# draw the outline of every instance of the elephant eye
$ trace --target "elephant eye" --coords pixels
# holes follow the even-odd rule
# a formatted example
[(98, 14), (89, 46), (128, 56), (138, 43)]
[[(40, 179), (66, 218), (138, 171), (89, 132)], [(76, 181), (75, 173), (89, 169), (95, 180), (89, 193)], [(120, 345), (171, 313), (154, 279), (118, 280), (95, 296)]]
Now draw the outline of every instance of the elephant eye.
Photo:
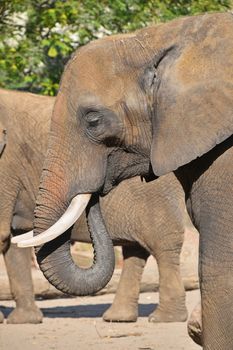
[(102, 108), (100, 109), (91, 109), (82, 111), (82, 119), (85, 130), (86, 135), (92, 140), (99, 143), (104, 143), (111, 146), (119, 142), (120, 137), (122, 132), (122, 124), (120, 120), (114, 112), (106, 108)]
[(96, 119), (91, 119), (93, 120), (89, 121), (89, 126), (94, 127), (98, 126), (100, 120), (98, 119), (100, 118), (94, 118)]
[(98, 112), (90, 112), (86, 115), (86, 119), (88, 126), (89, 127), (93, 128), (98, 126), (100, 123), (101, 125), (102, 117)]

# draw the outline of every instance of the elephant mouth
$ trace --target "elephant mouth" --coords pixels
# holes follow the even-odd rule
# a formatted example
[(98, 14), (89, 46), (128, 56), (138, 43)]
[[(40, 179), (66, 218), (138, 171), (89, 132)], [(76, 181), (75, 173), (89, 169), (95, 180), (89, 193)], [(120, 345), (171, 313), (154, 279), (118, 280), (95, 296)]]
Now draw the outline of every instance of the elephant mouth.
[(106, 172), (104, 181), (103, 185), (99, 191), (99, 195), (104, 196), (108, 194), (111, 190), (117, 186), (123, 181), (132, 177), (139, 176), (147, 182), (151, 181), (157, 178), (154, 174), (153, 170), (151, 165), (149, 156), (135, 152), (127, 152), (122, 149), (118, 149), (108, 155)]
[(47, 230), (36, 236), (33, 236), (33, 231), (28, 232), (26, 233), (12, 238), (12, 243), (15, 243), (19, 247), (23, 248), (28, 247), (39, 246), (48, 242), (56, 238), (61, 235), (73, 225), (83, 213), (89, 202), (92, 195), (88, 193), (86, 194), (79, 194), (72, 199), (70, 204), (64, 214), (49, 228)]

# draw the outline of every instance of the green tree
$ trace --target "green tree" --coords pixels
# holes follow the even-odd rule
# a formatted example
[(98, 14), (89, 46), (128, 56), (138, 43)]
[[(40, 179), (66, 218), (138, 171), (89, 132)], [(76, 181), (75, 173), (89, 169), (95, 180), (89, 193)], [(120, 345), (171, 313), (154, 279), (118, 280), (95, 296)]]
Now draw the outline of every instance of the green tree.
[(0, 0), (0, 86), (6, 88), (27, 90), (44, 94), (55, 95), (57, 91), (59, 80), (65, 64), (71, 54), (77, 47), (85, 44), (91, 40), (114, 33), (131, 31), (153, 23), (169, 20), (179, 16), (190, 15), (212, 11), (225, 11), (232, 8), (232, 0), (157, 0), (98, 0), (85, 0), (81, 1), (67, 0)]

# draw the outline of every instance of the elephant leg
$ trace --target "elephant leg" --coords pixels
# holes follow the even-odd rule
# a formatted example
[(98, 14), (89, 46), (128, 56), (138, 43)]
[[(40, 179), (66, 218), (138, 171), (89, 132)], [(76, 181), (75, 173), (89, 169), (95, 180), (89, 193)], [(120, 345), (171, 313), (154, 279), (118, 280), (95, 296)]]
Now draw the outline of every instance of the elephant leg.
[[(229, 226), (228, 229), (224, 228), (224, 232), (218, 231), (224, 234), (207, 234), (207, 232), (200, 231), (201, 240), (200, 245), (200, 282), (202, 306), (202, 326), (203, 332), (200, 336), (204, 350), (224, 350), (233, 349), (233, 264), (233, 258), (232, 254), (233, 250), (232, 233), (232, 224), (228, 221)], [(208, 221), (214, 223), (211, 219), (211, 217), (208, 217)], [(204, 235), (206, 238), (202, 239)]]
[(35, 304), (34, 295), (32, 278), (31, 271), (31, 248), (21, 249), (23, 248), (18, 248), (14, 245), (11, 245), (7, 252), (4, 255), (5, 262), (9, 279), (10, 286), (13, 297), (16, 303), (16, 307), (10, 314), (7, 319), (7, 323), (17, 324), (30, 323), (36, 324), (42, 322), (43, 314)]
[(105, 321), (118, 322), (136, 322), (138, 315), (138, 301), (140, 289), (140, 283), (142, 275), (149, 253), (145, 249), (140, 246), (125, 246), (122, 248), (123, 252), (123, 257), (124, 261), (121, 276), (113, 303), (109, 309), (104, 313), (103, 318)]
[[(168, 249), (162, 255), (158, 256), (156, 260), (157, 260), (159, 272), (159, 304), (156, 308), (154, 312), (149, 315), (149, 322), (183, 322), (187, 320), (188, 314), (187, 309), (185, 303), (185, 292), (184, 287), (181, 276), (180, 265), (180, 254), (181, 246), (179, 250)], [(183, 238), (183, 232), (182, 235)]]
[[(231, 171), (226, 171), (226, 159), (228, 164), (231, 164), (232, 156), (229, 160), (227, 151), (223, 156), (217, 159), (203, 176), (193, 187), (191, 195), (191, 204), (194, 221), (200, 233), (199, 264), (199, 273), (201, 296), (202, 320), (202, 332), (201, 336), (202, 344), (204, 350), (226, 350), (233, 349), (233, 238), (232, 234), (233, 222), (233, 208), (232, 204), (233, 192), (233, 175)], [(216, 171), (221, 169), (221, 173)], [(221, 183), (218, 181), (221, 177)], [(231, 149), (229, 154), (231, 155)]]
[(202, 345), (202, 319), (201, 304), (201, 300), (195, 307), (191, 314), (190, 318), (189, 318), (187, 327), (189, 336), (193, 339), (193, 341), (199, 345)]
[[(17, 198), (18, 193), (19, 189), (18, 182), (13, 180), (9, 176), (7, 180), (6, 180), (4, 176), (3, 180), (1, 174), (0, 175), (1, 180), (0, 187), (1, 198), (0, 205), (0, 253), (4, 253), (9, 247), (10, 243), (11, 225), (13, 216), (13, 212)], [(10, 192), (7, 192), (7, 189), (10, 189)]]
[(2, 253), (6, 252), (10, 245), (10, 237), (12, 216), (12, 211), (8, 211), (8, 212), (3, 211), (0, 215), (0, 253)]

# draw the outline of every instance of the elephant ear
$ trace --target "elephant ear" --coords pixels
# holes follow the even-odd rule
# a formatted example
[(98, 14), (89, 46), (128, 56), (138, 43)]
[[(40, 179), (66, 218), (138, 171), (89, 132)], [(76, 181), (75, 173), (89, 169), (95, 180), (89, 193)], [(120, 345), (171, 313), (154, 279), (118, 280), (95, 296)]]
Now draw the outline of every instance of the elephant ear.
[(151, 79), (147, 84), (154, 87), (153, 95), (152, 120), (153, 132), (151, 154), (151, 162), (155, 174), (159, 176), (175, 170), (179, 167), (201, 156), (233, 134), (233, 74), (231, 61), (233, 56), (232, 45), (227, 45), (223, 38), (221, 43), (215, 46), (212, 51), (208, 45), (206, 50), (201, 43), (192, 43), (185, 49), (170, 51), (159, 64), (153, 77), (151, 71), (144, 79)]
[(0, 157), (5, 147), (6, 143), (6, 130), (2, 124), (0, 121)]

